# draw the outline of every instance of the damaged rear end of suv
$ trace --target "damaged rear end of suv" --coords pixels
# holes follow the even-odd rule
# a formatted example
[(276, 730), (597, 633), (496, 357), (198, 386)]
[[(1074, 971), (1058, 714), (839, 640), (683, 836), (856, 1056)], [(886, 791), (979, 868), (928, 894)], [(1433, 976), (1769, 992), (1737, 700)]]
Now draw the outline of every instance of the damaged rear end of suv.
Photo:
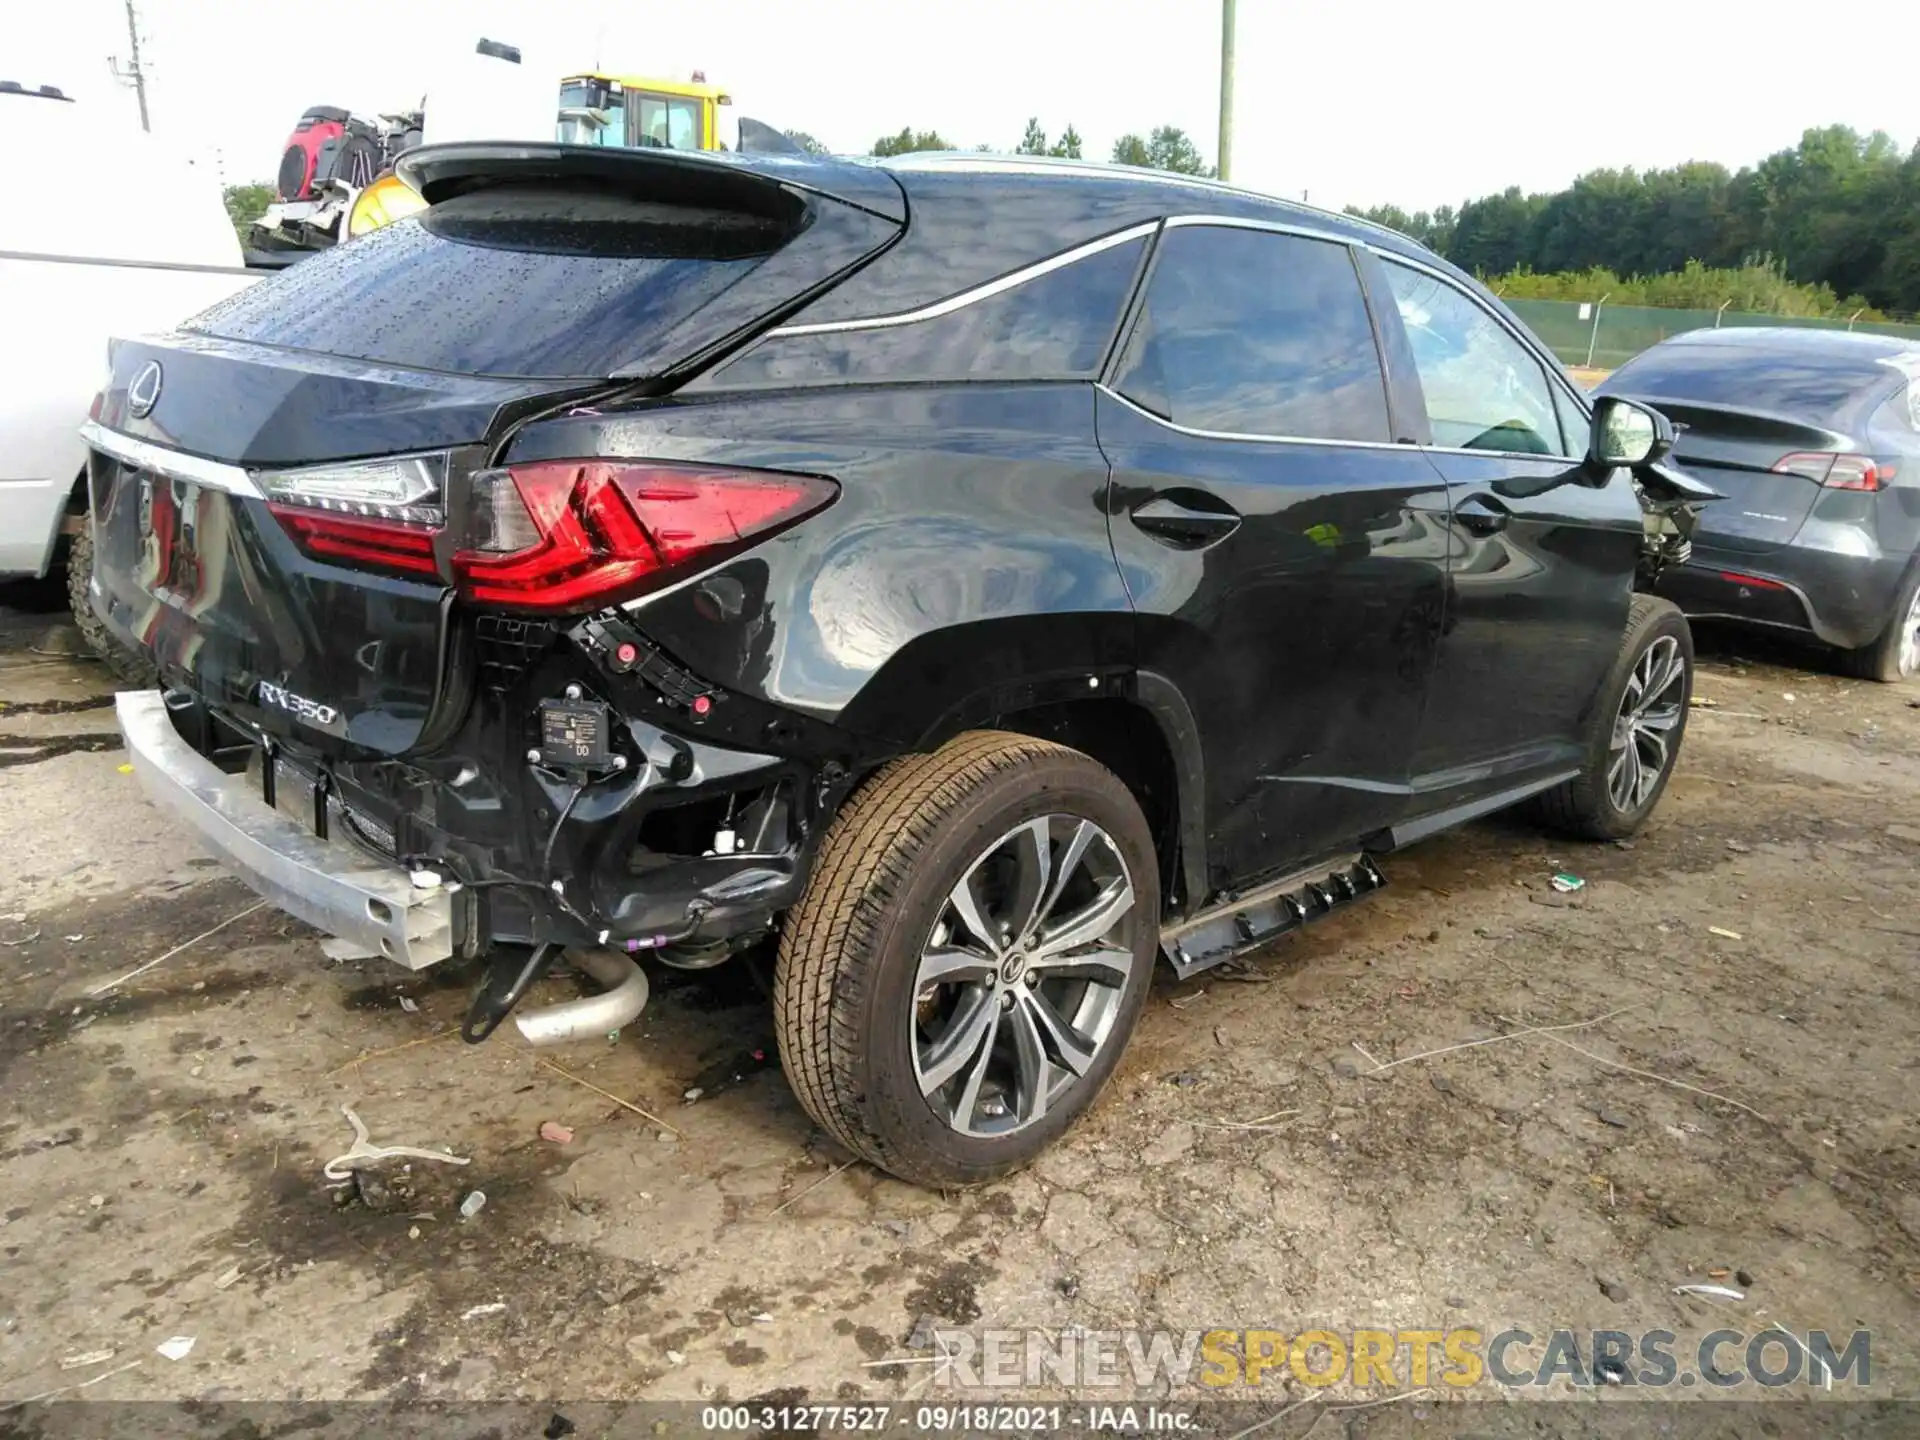
[[(412, 967), (485, 958), (485, 976), (462, 1029), (471, 1041), (488, 1035), (564, 950), (608, 988), (605, 995), (515, 1017), (535, 1044), (618, 1030), (646, 1003), (646, 982), (628, 956), (642, 948), (705, 966), (759, 939), (799, 890), (808, 841), (860, 749), (836, 726), (711, 686), (661, 653), (629, 608), (770, 540), (837, 501), (839, 485), (816, 467), (749, 463), (667, 435), (624, 453), (607, 417), (677, 387), (886, 247), (905, 219), (899, 188), (881, 172), (815, 164), (798, 183), (773, 164), (741, 165), (530, 147), (473, 146), (421, 152), (411, 174), (435, 203), (422, 222), (383, 230), (154, 340), (116, 342), (110, 383), (87, 430), (99, 551), (95, 606), (116, 632), (154, 657), (162, 688), (119, 697), (120, 719), (141, 778), (259, 891), (354, 951)], [(683, 598), (697, 612), (737, 622), (745, 589), (724, 577)]]
[[(1084, 1114), (1117, 1066), (1162, 960), (1183, 978), (1248, 953), (1379, 890), (1381, 854), (1522, 802), (1573, 836), (1619, 840), (1647, 822), (1673, 771), (1686, 725), (1693, 652), (1684, 616), (1643, 590), (1684, 555), (1705, 489), (1665, 464), (1672, 428), (1631, 400), (1589, 401), (1492, 295), (1438, 257), (1380, 227), (1201, 180), (1072, 163), (939, 155), (871, 164), (793, 156), (489, 145), (422, 148), (401, 164), (430, 207), (259, 285), (167, 336), (120, 342), (89, 434), (97, 613), (158, 667), (161, 688), (117, 701), (133, 764), (151, 793), (260, 893), (358, 954), (475, 970), (464, 1035), (478, 1042), (509, 1017), (534, 1044), (609, 1033), (641, 1013), (653, 963), (699, 970), (773, 941), (772, 1012), (783, 1071), (808, 1115), (850, 1151), (907, 1180), (944, 1186), (982, 1182), (1029, 1162)], [(563, 955), (600, 989), (546, 1009), (520, 1003)]]

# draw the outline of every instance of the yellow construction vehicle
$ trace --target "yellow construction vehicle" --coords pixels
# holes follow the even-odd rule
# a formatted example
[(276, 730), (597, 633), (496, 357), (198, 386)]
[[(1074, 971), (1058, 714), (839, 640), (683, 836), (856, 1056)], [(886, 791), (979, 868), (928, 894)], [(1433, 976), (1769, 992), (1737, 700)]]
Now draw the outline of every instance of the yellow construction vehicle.
[(563, 143), (637, 148), (648, 147), (711, 151), (726, 148), (721, 133), (719, 108), (732, 104), (726, 92), (705, 83), (703, 74), (697, 71), (689, 83), (594, 72), (561, 80), (557, 138)]

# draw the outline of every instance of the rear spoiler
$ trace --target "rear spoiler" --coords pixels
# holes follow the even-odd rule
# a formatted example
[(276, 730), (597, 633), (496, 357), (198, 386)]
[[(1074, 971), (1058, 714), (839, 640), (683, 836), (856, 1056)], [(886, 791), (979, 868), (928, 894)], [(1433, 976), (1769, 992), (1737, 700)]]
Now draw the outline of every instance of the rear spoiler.
[(1840, 433), (1783, 413), (1738, 406), (1642, 393), (1631, 393), (1624, 396), (1659, 411), (1678, 426), (1699, 429), (1714, 426), (1717, 433), (1725, 433), (1743, 438), (1762, 439), (1811, 448), (1832, 448), (1847, 438)]
[(779, 219), (792, 218), (796, 191), (815, 193), (899, 223), (906, 220), (904, 197), (897, 181), (880, 168), (821, 156), (692, 152), (667, 149), (575, 146), (540, 142), (463, 142), (419, 147), (404, 154), (395, 165), (398, 175), (432, 205), (465, 193), (506, 185), (541, 184), (583, 187)]

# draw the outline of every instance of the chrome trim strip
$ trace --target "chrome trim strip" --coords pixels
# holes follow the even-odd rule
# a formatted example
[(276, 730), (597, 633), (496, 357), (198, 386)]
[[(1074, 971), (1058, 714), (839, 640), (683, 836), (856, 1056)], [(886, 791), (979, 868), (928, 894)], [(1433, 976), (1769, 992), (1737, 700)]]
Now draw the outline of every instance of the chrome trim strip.
[(863, 331), (902, 326), (940, 317), (999, 294), (1077, 262), (1155, 232), (1162, 223), (1158, 219), (1120, 230), (914, 311), (848, 320), (784, 326), (767, 331), (767, 338), (789, 338), (820, 334)]
[(1546, 465), (1558, 465), (1571, 469), (1580, 467), (1584, 462), (1584, 457), (1468, 448), (1429, 445), (1421, 447), (1434, 454), (1457, 455), (1463, 456), (1530, 461)]
[(416, 971), (452, 956), (452, 900), (447, 886), (418, 889), (399, 865), (381, 863), (342, 841), (322, 841), (290, 817), (269, 808), (242, 776), (224, 773), (180, 737), (159, 691), (126, 691), (115, 695), (116, 718), (134, 771), (152, 803), (188, 825), (233, 874), (275, 906), (330, 934)]
[(90, 420), (80, 427), (80, 434), (89, 446), (132, 466), (248, 499), (265, 499), (251, 474), (240, 467), (171, 449), (116, 432)]
[[(1214, 431), (1182, 425), (1157, 415), (1104, 384), (1097, 384), (1096, 388), (1130, 410), (1159, 425), (1180, 434), (1197, 438), (1288, 445), (1389, 450), (1416, 453), (1425, 448), (1411, 443), (1361, 441), (1344, 439)], [(1492, 452), (1469, 452), (1479, 454)]]
[(1166, 218), (1165, 224), (1168, 229), (1200, 226), (1244, 229), (1294, 235), (1352, 247), (1358, 247), (1362, 242), (1322, 228), (1288, 222), (1222, 215), (1204, 214), (1182, 214)]
[(1450, 454), (1481, 458), (1526, 460), (1545, 464), (1580, 465), (1580, 458), (1529, 453), (1421, 445), (1413, 442), (1371, 442), (1346, 439), (1215, 431), (1182, 425), (1159, 416), (1102, 383), (1095, 386), (1111, 398), (1149, 420), (1175, 432), (1196, 438), (1276, 444), (1423, 452), (1431, 454)]

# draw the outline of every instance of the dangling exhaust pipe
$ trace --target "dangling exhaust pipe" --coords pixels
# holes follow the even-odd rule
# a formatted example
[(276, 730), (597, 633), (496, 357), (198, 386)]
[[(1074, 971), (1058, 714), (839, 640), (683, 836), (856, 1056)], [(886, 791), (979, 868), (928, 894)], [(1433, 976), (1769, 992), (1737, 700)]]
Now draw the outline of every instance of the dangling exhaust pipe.
[(641, 1014), (649, 999), (649, 985), (644, 971), (627, 955), (608, 949), (569, 949), (564, 954), (568, 962), (605, 988), (605, 993), (564, 1002), (528, 1013), (514, 1015), (514, 1022), (524, 1040), (534, 1046), (551, 1046), (584, 1039), (605, 1038), (628, 1026)]

